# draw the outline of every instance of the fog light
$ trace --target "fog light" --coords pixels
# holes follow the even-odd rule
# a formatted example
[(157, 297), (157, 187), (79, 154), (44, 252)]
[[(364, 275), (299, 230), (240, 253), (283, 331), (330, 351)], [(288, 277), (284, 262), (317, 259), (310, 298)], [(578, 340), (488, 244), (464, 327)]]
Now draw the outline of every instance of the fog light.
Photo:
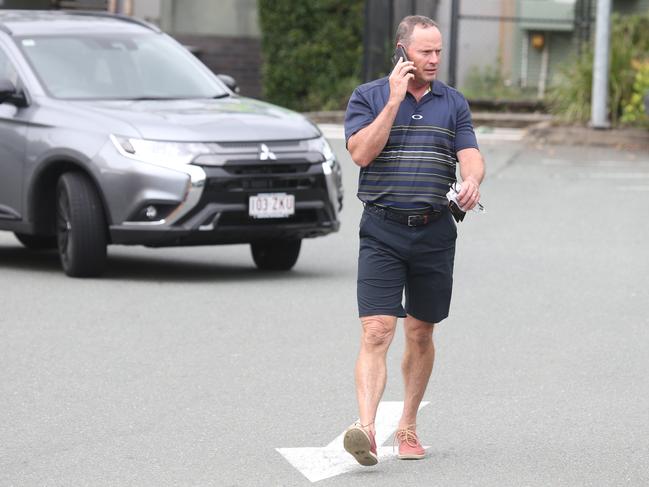
[(149, 220), (153, 220), (157, 218), (158, 212), (155, 206), (151, 205), (145, 208), (145, 215)]

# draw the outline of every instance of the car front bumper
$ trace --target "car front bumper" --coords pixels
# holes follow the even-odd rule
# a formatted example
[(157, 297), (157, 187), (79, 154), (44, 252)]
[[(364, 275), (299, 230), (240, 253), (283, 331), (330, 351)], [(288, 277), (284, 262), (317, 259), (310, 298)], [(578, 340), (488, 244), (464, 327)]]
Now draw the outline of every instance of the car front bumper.
[[(261, 240), (298, 239), (322, 236), (337, 231), (339, 227), (338, 213), (342, 206), (342, 193), (339, 169), (335, 160), (320, 162), (308, 158), (294, 159), (262, 163), (257, 160), (238, 161), (234, 163), (215, 166), (188, 165), (186, 169), (185, 186), (186, 190), (180, 202), (163, 219), (155, 221), (137, 221), (129, 220), (109, 226), (111, 243), (128, 245), (167, 246), (247, 243)], [(249, 215), (249, 198), (257, 194), (279, 193), (292, 194), (295, 199), (295, 213), (289, 217), (256, 219)], [(154, 201), (140, 201), (131, 206), (139, 208)]]

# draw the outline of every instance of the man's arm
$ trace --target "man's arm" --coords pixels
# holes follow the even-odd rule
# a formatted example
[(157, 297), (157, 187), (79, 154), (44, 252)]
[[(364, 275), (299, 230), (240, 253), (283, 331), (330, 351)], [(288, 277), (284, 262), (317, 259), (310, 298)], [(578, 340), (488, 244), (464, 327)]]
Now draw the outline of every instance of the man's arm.
[(462, 180), (462, 187), (457, 199), (460, 206), (467, 211), (475, 207), (480, 197), (479, 187), (484, 177), (485, 171), (484, 161), (481, 154), (478, 149), (472, 148), (467, 148), (457, 152), (457, 156), (460, 166), (460, 173)]
[(388, 102), (375, 120), (369, 125), (359, 131), (349, 138), (347, 146), (353, 161), (360, 167), (367, 167), (378, 156), (385, 146), (389, 137), (390, 131), (399, 108), (400, 102), (387, 101)]
[(404, 62), (400, 60), (396, 65), (389, 78), (390, 88), (390, 97), (384, 108), (372, 123), (357, 132), (348, 139), (347, 147), (353, 161), (360, 167), (367, 167), (380, 154), (386, 144), (400, 105), (406, 94), (409, 80), (415, 77), (412, 72), (416, 69), (412, 62)]

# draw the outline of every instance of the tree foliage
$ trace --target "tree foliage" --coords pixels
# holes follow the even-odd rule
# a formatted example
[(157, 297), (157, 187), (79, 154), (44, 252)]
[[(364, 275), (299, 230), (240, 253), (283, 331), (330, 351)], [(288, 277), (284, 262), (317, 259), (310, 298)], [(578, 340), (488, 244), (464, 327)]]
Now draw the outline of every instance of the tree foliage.
[(258, 0), (262, 37), (262, 49), (263, 59), (262, 72), (264, 96), (268, 101), (300, 111), (338, 109), (344, 107), (355, 86), (359, 83), (362, 63), (362, 44), (363, 0)]

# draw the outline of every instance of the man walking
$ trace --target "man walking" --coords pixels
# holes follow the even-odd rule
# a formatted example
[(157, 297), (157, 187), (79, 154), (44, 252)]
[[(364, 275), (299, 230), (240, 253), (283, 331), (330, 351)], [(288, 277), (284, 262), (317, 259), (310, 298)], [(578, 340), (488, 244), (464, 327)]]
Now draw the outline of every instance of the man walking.
[[(452, 275), (457, 231), (445, 197), (450, 185), (456, 182), (456, 165), (459, 161), (462, 180), (458, 202), (464, 210), (472, 209), (479, 200), (479, 186), (484, 176), (484, 163), (477, 144), (467, 102), (460, 93), (436, 80), (442, 49), (442, 36), (435, 22), (425, 16), (407, 16), (397, 28), (396, 45), (403, 48), (407, 59), (400, 58), (389, 76), (357, 87), (350, 99), (345, 118), (345, 136), (352, 159), (360, 168), (358, 195), (365, 207), (359, 229), (360, 242), (357, 289), (358, 306), (362, 329), (361, 346), (355, 369), (355, 377), (360, 420), (347, 430), (344, 437), (344, 447), (360, 464), (368, 466), (378, 463), (374, 421), (386, 381), (386, 354), (395, 332), (398, 317), (404, 318), (405, 346), (402, 368), (405, 387), (404, 408), (396, 435), (399, 445), (399, 459), (420, 459), (426, 455), (416, 432), (416, 415), (432, 371), (435, 352), (433, 340), (433, 326), (448, 316), (452, 286)], [(401, 304), (405, 289), (405, 309)]]

